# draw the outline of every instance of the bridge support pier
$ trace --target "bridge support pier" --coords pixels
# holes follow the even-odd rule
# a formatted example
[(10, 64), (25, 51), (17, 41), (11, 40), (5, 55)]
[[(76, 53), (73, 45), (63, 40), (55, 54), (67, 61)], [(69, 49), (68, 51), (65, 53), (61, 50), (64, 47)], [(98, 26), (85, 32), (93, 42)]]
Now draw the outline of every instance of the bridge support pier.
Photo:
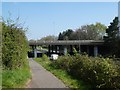
[(64, 46), (64, 55), (67, 55), (67, 48), (68, 47)]
[(96, 57), (98, 54), (98, 47), (96, 46), (94, 46), (94, 56)]
[(51, 46), (52, 48), (52, 54), (54, 50), (53, 49), (53, 45)]
[(57, 46), (57, 53), (59, 53), (60, 48), (61, 47)]

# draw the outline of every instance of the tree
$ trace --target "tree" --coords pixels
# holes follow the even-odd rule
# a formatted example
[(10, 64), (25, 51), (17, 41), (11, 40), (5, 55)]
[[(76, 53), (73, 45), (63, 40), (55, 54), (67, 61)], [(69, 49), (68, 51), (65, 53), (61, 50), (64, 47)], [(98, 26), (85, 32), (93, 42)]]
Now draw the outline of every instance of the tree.
[(63, 40), (63, 36), (61, 32), (60, 32), (58, 36), (58, 40)]
[(96, 24), (84, 25), (74, 31), (71, 29), (69, 29), (59, 34), (58, 39), (59, 40), (99, 40), (103, 39), (104, 34), (105, 36), (105, 31), (107, 27), (105, 25), (98, 22)]
[(109, 42), (113, 42), (118, 39), (118, 34), (119, 30), (118, 25), (118, 17), (115, 17), (113, 21), (113, 23), (112, 21), (106, 30), (107, 36), (105, 36), (104, 40), (105, 38), (105, 41)]
[(56, 41), (57, 39), (57, 37), (53, 35), (49, 35), (45, 37), (43, 37), (39, 40), (37, 41)]
[[(36, 40), (39, 41), (56, 41), (57, 39), (57, 37), (53, 35), (49, 35), (45, 37), (40, 38), (42, 39)], [(48, 48), (48, 45), (42, 45), (43, 48)]]
[(100, 38), (104, 39), (103, 38), (103, 37), (105, 34), (107, 27), (105, 25), (98, 22), (95, 24), (95, 26), (97, 30), (98, 35), (99, 33)]
[(73, 32), (73, 30), (71, 29), (67, 29), (69, 30), (63, 31), (63, 32), (59, 34), (58, 39), (59, 40), (71, 40), (71, 35)]
[(112, 21), (106, 30), (107, 36), (104, 37), (105, 43), (109, 45), (110, 51), (110, 53), (108, 54), (112, 55), (116, 55), (116, 57), (120, 57), (119, 51), (120, 53), (120, 46), (119, 48), (120, 44), (119, 32), (118, 23), (118, 17), (115, 17), (113, 21), (113, 23)]
[(29, 42), (35, 42), (37, 40), (31, 39), (30, 38)]
[(73, 40), (101, 40), (102, 38), (105, 33), (106, 28), (107, 28), (104, 24), (98, 23), (94, 24), (86, 25), (81, 26), (78, 30), (77, 28), (76, 30), (71, 36)]

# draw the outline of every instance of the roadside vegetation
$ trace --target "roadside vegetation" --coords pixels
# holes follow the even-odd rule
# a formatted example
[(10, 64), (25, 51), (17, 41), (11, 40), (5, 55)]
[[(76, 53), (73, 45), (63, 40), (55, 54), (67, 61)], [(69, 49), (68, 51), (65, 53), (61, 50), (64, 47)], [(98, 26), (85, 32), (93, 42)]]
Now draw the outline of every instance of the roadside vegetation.
[(28, 65), (21, 68), (12, 70), (3, 70), (2, 73), (2, 88), (22, 88), (26, 87), (26, 84), (29, 78), (31, 78), (30, 71), (28, 67), (30, 67)]
[[(119, 90), (120, 88), (120, 39), (118, 34), (119, 30), (118, 25), (118, 17), (115, 17), (108, 27), (104, 26), (103, 24), (99, 23), (88, 25), (83, 26), (75, 31), (69, 29), (59, 34), (58, 39), (59, 40), (104, 40), (105, 42), (104, 44), (108, 46), (109, 50), (108, 49), (108, 53), (104, 53), (107, 54), (102, 56), (100, 54), (99, 57), (91, 57), (86, 54), (80, 54), (76, 53), (79, 51), (75, 48), (74, 49), (74, 55), (70, 55), (68, 54), (65, 56), (58, 56), (60, 57), (56, 60), (50, 61), (45, 55), (41, 58), (40, 59), (36, 58), (35, 60), (41, 64), (44, 67), (55, 75), (63, 81), (68, 87), (73, 88), (78, 88), (82, 90), (85, 89), (106, 89)], [(105, 34), (106, 31), (106, 36)]]
[(111, 88), (109, 89), (113, 88), (116, 89), (120, 88), (120, 64), (115, 64), (115, 62), (111, 59), (107, 58), (103, 58), (95, 57), (97, 58), (89, 57), (87, 56), (89, 55), (78, 55), (74, 56), (71, 56), (59, 57), (59, 59), (53, 63), (53, 66), (57, 67), (55, 68), (60, 68), (64, 70), (69, 73), (69, 75), (73, 76), (74, 77), (78, 80), (82, 80), (84, 82), (89, 85), (91, 85), (91, 88)]
[(25, 35), (25, 29), (17, 23), (19, 18), (17, 18), (16, 22), (15, 22), (10, 19), (6, 21), (1, 22), (2, 24), (2, 87), (5, 88), (13, 88), (24, 87), (25, 84), (31, 76), (28, 62), (27, 55), (28, 47), (28, 43), (27, 39)]
[(82, 81), (76, 79), (67, 73), (66, 70), (64, 70), (60, 68), (55, 68), (55, 66), (53, 66), (53, 61), (50, 61), (46, 55), (44, 54), (42, 58), (35, 58), (34, 60), (38, 62), (40, 64), (46, 69), (56, 76), (57, 77), (63, 81), (63, 82), (67, 87), (75, 89), (75, 88), (79, 88), (81, 90), (89, 90), (87, 88), (91, 87), (88, 85), (89, 86), (85, 85)]
[(53, 61), (50, 61), (47, 56), (44, 55), (42, 58), (36, 58), (35, 61), (36, 61), (42, 65), (45, 68), (51, 72), (56, 76), (62, 80), (66, 85), (67, 86), (71, 88), (79, 88), (80, 90), (99, 89), (97, 88), (108, 89), (119, 89), (120, 87), (120, 62), (116, 64), (116, 61), (113, 60), (108, 58), (92, 57), (88, 57), (88, 55), (82, 55), (76, 54), (73, 56), (68, 55), (66, 56), (60, 56), (57, 60)]
[[(2, 89), (2, 42), (0, 42), (0, 89)], [(2, 41), (2, 23), (0, 21), (0, 41)], [(1, 16), (0, 19), (1, 21)]]

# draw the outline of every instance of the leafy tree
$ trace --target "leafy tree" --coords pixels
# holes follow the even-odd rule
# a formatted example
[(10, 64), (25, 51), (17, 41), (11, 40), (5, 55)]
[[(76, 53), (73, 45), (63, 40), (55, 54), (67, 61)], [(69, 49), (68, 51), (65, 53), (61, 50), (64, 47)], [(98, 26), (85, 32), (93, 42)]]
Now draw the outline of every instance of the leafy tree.
[(105, 33), (105, 31), (107, 27), (104, 25), (100, 23), (95, 23), (97, 24), (84, 25), (80, 27), (82, 28), (76, 29), (76, 30), (71, 36), (73, 40), (98, 40), (102, 39), (102, 38)]
[(58, 40), (63, 40), (63, 36), (61, 32), (60, 31), (58, 38)]
[(57, 39), (57, 37), (53, 35), (49, 35), (45, 37), (43, 37), (39, 40), (37, 41), (56, 41)]
[[(56, 41), (57, 39), (57, 37), (53, 35), (49, 35), (45, 37), (43, 37), (39, 40), (36, 41)], [(42, 48), (48, 48), (48, 45), (42, 45)]]
[(73, 32), (73, 30), (71, 29), (67, 29), (69, 30), (63, 31), (63, 33), (60, 33), (58, 37), (58, 40), (71, 40), (71, 35)]
[(97, 32), (102, 39), (105, 34), (105, 31), (107, 28), (105, 25), (98, 22), (95, 24), (95, 26), (97, 30)]
[(71, 29), (69, 29), (59, 34), (58, 39), (59, 40), (98, 40), (103, 39), (103, 37), (105, 33), (105, 31), (107, 27), (105, 25), (98, 22), (96, 24), (84, 25), (74, 31)]
[(111, 42), (116, 40), (117, 38), (118, 40), (118, 34), (119, 30), (118, 25), (118, 17), (115, 17), (113, 21), (113, 23), (112, 21), (106, 30), (107, 36), (105, 36), (105, 40), (108, 42)]
[(113, 21), (113, 23), (112, 21), (106, 30), (107, 36), (104, 37), (105, 43), (108, 44), (108, 45), (110, 49), (110, 53), (108, 54), (112, 55), (116, 55), (116, 57), (120, 57), (119, 51), (120, 53), (120, 46), (119, 48), (120, 44), (119, 32), (118, 23), (118, 17), (115, 17)]
[(28, 40), (31, 42), (35, 42), (35, 40), (33, 39)]

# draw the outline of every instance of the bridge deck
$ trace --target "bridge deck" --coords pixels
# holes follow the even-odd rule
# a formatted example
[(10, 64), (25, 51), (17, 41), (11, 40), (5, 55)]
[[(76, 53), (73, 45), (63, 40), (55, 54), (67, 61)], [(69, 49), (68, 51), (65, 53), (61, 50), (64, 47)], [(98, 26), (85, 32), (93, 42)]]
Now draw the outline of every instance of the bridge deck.
[(29, 45), (101, 45), (105, 42), (102, 40), (60, 40), (56, 41), (29, 41)]

